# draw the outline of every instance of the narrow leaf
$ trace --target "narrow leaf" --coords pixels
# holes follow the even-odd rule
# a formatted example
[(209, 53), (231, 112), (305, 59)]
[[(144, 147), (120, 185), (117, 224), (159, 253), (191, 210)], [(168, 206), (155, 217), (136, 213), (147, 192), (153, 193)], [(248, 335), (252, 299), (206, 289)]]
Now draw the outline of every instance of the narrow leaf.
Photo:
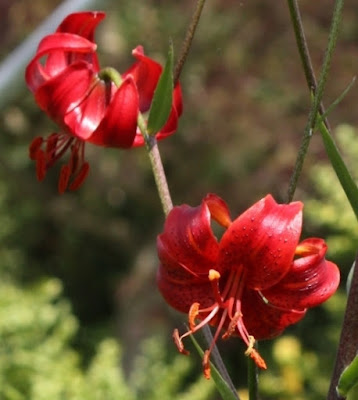
[(328, 157), (344, 191), (358, 220), (358, 190), (357, 186), (349, 172), (345, 164), (333, 139), (326, 127), (321, 118), (317, 122), (319, 130), (320, 130)]
[[(213, 363), (210, 363), (211, 371), (211, 375), (215, 383), (217, 389), (221, 395), (222, 396), (222, 400), (238, 400), (238, 396), (237, 393), (233, 393), (231, 389), (227, 383), (220, 374), (219, 372)], [(201, 357), (203, 357), (204, 353), (196, 339), (195, 339), (193, 335), (190, 335), (190, 337), (193, 342), (193, 343)]]
[(337, 391), (340, 396), (345, 398), (350, 390), (355, 386), (358, 384), (358, 356), (356, 356), (353, 360), (351, 364), (343, 371), (338, 382), (337, 389)]
[(167, 120), (169, 116), (171, 109), (172, 105), (173, 85), (173, 47), (172, 42), (169, 47), (168, 55), (165, 66), (163, 70), (157, 85), (149, 113), (148, 122), (147, 128), (150, 135), (155, 135), (163, 127)]

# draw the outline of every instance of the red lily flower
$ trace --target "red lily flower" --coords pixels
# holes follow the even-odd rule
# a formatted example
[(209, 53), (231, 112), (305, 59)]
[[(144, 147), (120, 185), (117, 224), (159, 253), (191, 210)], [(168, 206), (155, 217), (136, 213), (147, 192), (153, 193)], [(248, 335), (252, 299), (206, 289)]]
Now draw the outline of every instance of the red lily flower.
[[(116, 76), (120, 82), (114, 82), (112, 78), (113, 70), (108, 69), (100, 70), (94, 39), (94, 33), (99, 23), (106, 15), (102, 12), (82, 12), (68, 15), (54, 33), (47, 36), (41, 41), (34, 57), (26, 68), (25, 78), (28, 86), (33, 93), (38, 104), (60, 127), (60, 133), (54, 133), (47, 138), (36, 137), (30, 145), (30, 158), (37, 162), (37, 179), (43, 180), (47, 171), (66, 151), (70, 150), (70, 161), (61, 168), (59, 183), (59, 190), (61, 194), (68, 188), (73, 191), (81, 185), (88, 173), (89, 166), (84, 157), (85, 142), (107, 147), (129, 148), (144, 145), (144, 140), (137, 126), (138, 113), (147, 111), (150, 107), (155, 89), (162, 71), (161, 65), (144, 55), (143, 47), (139, 46), (133, 50), (133, 56), (138, 60), (121, 76)], [(182, 112), (181, 86), (177, 84), (174, 90), (171, 113), (165, 125), (156, 136), (159, 141), (177, 130), (178, 119)]]
[[(207, 324), (217, 327), (213, 342), (205, 353), (203, 363), (205, 377), (210, 377), (209, 357), (213, 347), (222, 330), (224, 339), (237, 334), (247, 345), (246, 355), (250, 356), (258, 366), (265, 369), (266, 364), (254, 347), (255, 340), (271, 338), (278, 335), (288, 326), (297, 322), (303, 318), (308, 308), (316, 306), (328, 299), (337, 289), (339, 282), (339, 270), (335, 264), (324, 259), (327, 247), (322, 239), (310, 238), (299, 243), (302, 224), (302, 203), (277, 204), (270, 194), (259, 201), (232, 222), (226, 203), (216, 195), (210, 194), (205, 197), (200, 206), (194, 208), (187, 205), (175, 206), (169, 214), (162, 234), (158, 236), (157, 245), (160, 264), (157, 278), (159, 289), (167, 302), (175, 309), (188, 314), (190, 329), (180, 337), (176, 329), (173, 336), (178, 348), (182, 353), (187, 354), (182, 341), (184, 337), (196, 332)], [(211, 219), (226, 229), (220, 241), (216, 239), (211, 227)], [(198, 324), (194, 320), (201, 320)]]

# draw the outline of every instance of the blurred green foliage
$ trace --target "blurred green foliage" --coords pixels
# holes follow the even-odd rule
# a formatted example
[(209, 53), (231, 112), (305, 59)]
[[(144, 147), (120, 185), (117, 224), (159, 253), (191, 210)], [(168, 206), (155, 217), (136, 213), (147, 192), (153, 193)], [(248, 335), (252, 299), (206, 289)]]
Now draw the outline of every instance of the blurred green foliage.
[(185, 379), (191, 371), (190, 360), (179, 355), (169, 362), (166, 360), (167, 354), (159, 337), (154, 337), (142, 343), (140, 355), (134, 360), (134, 367), (129, 377), (125, 377), (122, 367), (121, 347), (115, 339), (102, 339), (96, 346), (96, 352), (88, 366), (84, 367), (79, 353), (72, 348), (71, 343), (78, 328), (78, 322), (71, 312), (69, 303), (61, 297), (61, 283), (55, 279), (49, 279), (25, 289), (10, 283), (0, 284), (0, 398), (6, 400), (29, 400), (66, 399), (70, 400), (81, 399), (132, 400), (136, 399), (155, 400), (160, 396), (164, 399), (189, 399), (208, 400), (214, 389), (213, 383), (209, 384), (202, 378), (189, 384), (185, 384)]
[[(307, 217), (313, 225), (327, 236), (327, 241), (330, 251), (344, 268), (345, 275), (349, 273), (349, 268), (353, 262), (357, 251), (358, 235), (357, 221), (343, 190), (340, 185), (333, 170), (328, 163), (321, 163), (312, 167), (311, 172), (311, 176), (314, 187), (314, 192), (315, 196), (310, 196), (305, 204), (305, 212)], [(351, 125), (346, 124), (342, 124), (337, 126), (334, 133), (337, 144), (352, 176), (358, 182), (357, 172), (358, 168), (358, 129)]]
[[(155, 236), (162, 230), (163, 217), (146, 154), (144, 149), (124, 152), (87, 146), (86, 154), (91, 166), (90, 176), (80, 191), (59, 196), (56, 189), (58, 170), (51, 171), (42, 184), (36, 181), (33, 163), (27, 157), (27, 146), (35, 135), (46, 135), (57, 129), (36, 106), (31, 94), (24, 89), (23, 95), (0, 112), (0, 396), (6, 400), (79, 399), (217, 399), (212, 383), (202, 380), (199, 357), (193, 352), (190, 358), (178, 356), (169, 338), (172, 328), (181, 325), (186, 318), (167, 309), (155, 288)], [(280, 201), (284, 201), (291, 172), (310, 104), (287, 10), (280, 2), (220, 0), (207, 3), (181, 80), (184, 96), (184, 114), (177, 134), (160, 145), (174, 202), (196, 205), (207, 192), (216, 192), (227, 200), (234, 217), (269, 191)], [(263, 400), (319, 400), (327, 393), (346, 297), (341, 291), (322, 307), (309, 311), (305, 319), (279, 339), (261, 344), (260, 349), (270, 368), (261, 374), (261, 395)], [(142, 43), (147, 54), (164, 63), (170, 36), (178, 54), (193, 5), (191, 0), (130, 0), (107, 3), (107, 19), (101, 24), (97, 35), (101, 64), (124, 70), (132, 63), (131, 49)], [(342, 266), (344, 279), (354, 257), (357, 234), (354, 217), (327, 162), (319, 135), (314, 135), (296, 198), (305, 199), (305, 236), (323, 236), (329, 242), (329, 257)], [(4, 23), (0, 24), (0, 57), (4, 57), (60, 3), (54, 0), (3, 0), (0, 5)], [(358, 38), (356, 1), (347, 0), (343, 18), (342, 32), (326, 92), (327, 104), (339, 95), (358, 69), (356, 50)], [(358, 115), (355, 110), (358, 94), (355, 87), (330, 115), (331, 126), (344, 123), (335, 132), (353, 173), (356, 169)], [(332, 4), (327, 0), (319, 2), (304, 0), (300, 3), (315, 70), (319, 66), (326, 43)], [(245, 349), (237, 339), (219, 345), (242, 400), (247, 399)]]

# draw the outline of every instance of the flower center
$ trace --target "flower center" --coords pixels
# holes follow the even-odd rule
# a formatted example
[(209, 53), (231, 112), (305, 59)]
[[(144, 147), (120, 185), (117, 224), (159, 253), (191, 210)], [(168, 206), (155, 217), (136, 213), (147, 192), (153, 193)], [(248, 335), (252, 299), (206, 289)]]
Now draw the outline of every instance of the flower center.
[(36, 137), (31, 143), (29, 149), (29, 157), (36, 162), (36, 172), (37, 178), (40, 182), (45, 178), (47, 171), (69, 150), (71, 151), (69, 162), (61, 167), (58, 185), (58, 190), (60, 194), (64, 193), (66, 189), (75, 190), (81, 186), (88, 174), (89, 170), (89, 164), (85, 161), (84, 152), (85, 142), (69, 135), (65, 133), (53, 133), (48, 138)]
[[(227, 339), (235, 333), (240, 336), (247, 346), (245, 354), (254, 360), (257, 366), (263, 369), (267, 368), (265, 362), (254, 347), (255, 343), (255, 338), (248, 333), (243, 321), (243, 315), (241, 311), (241, 300), (245, 279), (245, 271), (241, 265), (232, 269), (222, 291), (220, 290), (219, 281), (221, 277), (219, 272), (213, 269), (209, 271), (209, 280), (211, 284), (215, 301), (210, 307), (201, 309), (199, 303), (193, 303), (190, 308), (188, 316), (190, 329), (180, 337), (177, 329), (174, 331), (173, 336), (175, 342), (180, 352), (184, 354), (188, 354), (182, 342), (183, 338), (192, 334), (201, 329), (204, 325), (208, 324), (217, 326), (213, 339), (208, 350), (205, 351), (203, 361), (204, 376), (208, 379), (210, 378), (210, 355), (221, 332), (225, 328), (222, 338)], [(194, 323), (196, 318), (201, 320), (199, 324)]]

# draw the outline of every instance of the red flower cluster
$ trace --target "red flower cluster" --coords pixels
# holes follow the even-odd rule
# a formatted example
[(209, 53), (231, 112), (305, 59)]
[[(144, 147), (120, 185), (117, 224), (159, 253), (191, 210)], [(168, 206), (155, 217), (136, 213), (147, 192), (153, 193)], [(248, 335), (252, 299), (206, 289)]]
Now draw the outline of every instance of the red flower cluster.
[[(266, 364), (254, 347), (255, 340), (260, 339), (271, 338), (279, 334), (288, 326), (297, 322), (303, 318), (308, 308), (316, 306), (328, 299), (335, 291), (339, 283), (339, 271), (336, 265), (325, 259), (327, 247), (322, 239), (310, 238), (299, 243), (302, 224), (302, 203), (279, 204), (269, 195), (262, 199), (233, 221), (231, 221), (226, 203), (216, 195), (209, 194), (198, 207), (193, 208), (187, 205), (176, 206), (170, 213), (166, 221), (163, 233), (158, 237), (157, 244), (160, 265), (158, 273), (158, 285), (160, 291), (168, 303), (176, 309), (189, 315), (189, 331), (180, 337), (176, 329), (174, 333), (175, 342), (182, 353), (187, 353), (183, 346), (182, 339), (209, 324), (217, 327), (213, 342), (204, 355), (203, 367), (206, 377), (210, 376), (209, 358), (213, 347), (222, 330), (224, 339), (237, 334), (247, 345), (246, 355), (250, 356), (260, 368), (266, 368)], [(211, 227), (211, 219), (226, 229), (220, 241), (216, 239)]]
[[(70, 161), (61, 168), (59, 183), (59, 190), (62, 194), (67, 188), (74, 190), (81, 185), (88, 173), (89, 166), (84, 157), (85, 141), (101, 146), (127, 148), (144, 145), (144, 140), (137, 126), (138, 113), (149, 111), (155, 89), (162, 71), (161, 65), (144, 55), (143, 47), (139, 46), (132, 51), (137, 61), (121, 76), (121, 82), (119, 86), (114, 83), (106, 69), (100, 71), (94, 39), (94, 32), (98, 24), (106, 15), (101, 12), (81, 12), (70, 15), (60, 24), (55, 33), (46, 36), (40, 43), (36, 54), (27, 67), (25, 77), (28, 86), (33, 93), (38, 104), (60, 127), (60, 133), (53, 133), (48, 138), (36, 137), (30, 145), (30, 157), (37, 162), (37, 176), (39, 180), (44, 179), (46, 172), (65, 152), (70, 151)], [(177, 84), (174, 90), (171, 113), (165, 125), (156, 136), (159, 140), (175, 132), (182, 109), (181, 86)]]

